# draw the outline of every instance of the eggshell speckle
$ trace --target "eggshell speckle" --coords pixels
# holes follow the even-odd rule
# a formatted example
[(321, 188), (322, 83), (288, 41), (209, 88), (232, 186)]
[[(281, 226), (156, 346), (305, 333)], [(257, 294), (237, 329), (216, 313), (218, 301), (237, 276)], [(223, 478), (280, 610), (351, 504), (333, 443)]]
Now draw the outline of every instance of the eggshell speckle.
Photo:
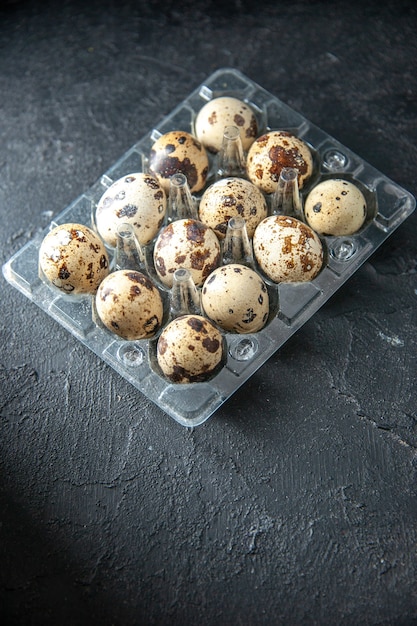
[(261, 270), (275, 283), (284, 282), (303, 282), (311, 280), (319, 273), (323, 263), (323, 250), (321, 242), (318, 236), (309, 226), (294, 218), (287, 216), (274, 216), (268, 217), (259, 224), (255, 232), (253, 240), (253, 248), (255, 257)]
[(162, 332), (158, 340), (157, 349), (157, 361), (164, 375), (174, 383), (183, 383), (202, 382), (212, 377), (221, 367), (224, 353), (222, 335), (211, 322), (202, 316), (194, 315), (185, 315), (175, 319), (168, 324)]
[(181, 267), (189, 270), (196, 286), (201, 286), (208, 275), (219, 265), (221, 260), (220, 245), (214, 232), (199, 220), (189, 219), (181, 219), (168, 224), (160, 233), (157, 239), (154, 250), (154, 264), (158, 277), (165, 286), (172, 287), (174, 272)]
[(251, 268), (238, 264), (229, 264), (215, 270), (205, 281), (202, 291), (202, 304), (205, 314), (214, 322), (225, 330), (243, 334), (256, 332), (265, 326), (269, 313), (269, 298), (267, 288), (261, 277)]
[(257, 138), (249, 150), (247, 158), (247, 172), (250, 180), (265, 193), (271, 193), (276, 190), (281, 170), (285, 167), (295, 168), (298, 172), (298, 185), (300, 190), (313, 173), (313, 157), (308, 145), (301, 139), (286, 131), (271, 131)]
[(202, 222), (214, 230), (219, 239), (223, 239), (226, 233), (228, 221), (233, 217), (239, 216), (243, 217), (246, 223), (248, 236), (252, 237), (256, 227), (267, 215), (268, 209), (265, 197), (259, 189), (249, 181), (241, 178), (231, 177), (219, 180), (208, 187), (201, 198), (199, 209), (199, 216)]
[(258, 134), (258, 125), (256, 117), (251, 107), (246, 103), (236, 98), (224, 96), (210, 100), (201, 108), (196, 117), (195, 124), (195, 132), (197, 137), (208, 150), (213, 153), (217, 153), (222, 148), (223, 136), (225, 127), (230, 126), (236, 126), (239, 130), (243, 150), (248, 150)]
[(163, 304), (161, 296), (157, 288), (149, 278), (140, 272), (131, 270), (118, 270), (108, 275), (106, 279), (101, 283), (96, 295), (96, 311), (101, 321), (108, 329), (126, 340), (135, 340), (152, 337), (161, 326), (163, 317)]
[(358, 231), (362, 226), (366, 218), (367, 208), (365, 197), (359, 188), (351, 182), (341, 179), (327, 179), (316, 186), (311, 190), (305, 202), (304, 212), (306, 220), (313, 229), (320, 234), (333, 236), (350, 235)]
[(202, 144), (194, 136), (187, 132), (179, 130), (180, 131), (171, 131), (163, 135), (156, 140), (151, 148), (149, 166), (150, 172), (157, 178), (167, 194), (169, 193), (169, 180), (172, 175), (176, 173), (181, 173), (185, 175), (191, 192), (196, 192), (201, 190), (205, 185), (209, 169), (209, 162), (206, 150)]
[(41, 244), (39, 252), (39, 267), (45, 279), (52, 285), (66, 294), (77, 295), (82, 294), (95, 293), (99, 285), (109, 272), (109, 259), (103, 243), (96, 233), (85, 225), (74, 223), (58, 225), (46, 235)]
[(124, 223), (128, 223), (132, 225), (136, 236), (140, 244), (147, 245), (156, 235), (163, 222), (166, 210), (167, 202), (165, 191), (155, 177), (144, 173), (133, 173), (117, 180), (105, 191), (98, 203), (96, 210), (96, 223), (99, 234), (110, 247), (115, 247), (117, 242), (117, 228)]

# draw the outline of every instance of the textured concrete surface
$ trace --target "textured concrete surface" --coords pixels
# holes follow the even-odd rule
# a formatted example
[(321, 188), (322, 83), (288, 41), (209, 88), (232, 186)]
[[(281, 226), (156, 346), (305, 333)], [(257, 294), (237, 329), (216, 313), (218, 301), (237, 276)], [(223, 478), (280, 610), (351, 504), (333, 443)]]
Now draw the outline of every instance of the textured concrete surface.
[[(330, 301), (204, 425), (189, 431), (175, 423), (1, 278), (0, 320), (0, 607), (2, 623), (43, 625), (240, 624), (410, 625), (417, 622), (416, 390), (417, 214), (413, 214)], [(156, 122), (219, 66), (237, 67), (415, 195), (417, 191), (417, 13), (413, 2), (379, 3), (272, 2), (180, 3), (63, 2), (6, 2), (0, 10), (0, 250), (1, 265), (87, 187)]]

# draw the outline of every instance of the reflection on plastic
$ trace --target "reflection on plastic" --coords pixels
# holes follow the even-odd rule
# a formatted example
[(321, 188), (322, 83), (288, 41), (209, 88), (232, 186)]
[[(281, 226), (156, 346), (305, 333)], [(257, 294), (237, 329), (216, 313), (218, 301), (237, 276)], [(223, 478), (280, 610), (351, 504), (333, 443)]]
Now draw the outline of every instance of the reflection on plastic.
[(216, 178), (218, 179), (231, 176), (242, 177), (246, 177), (246, 163), (239, 129), (235, 126), (226, 126), (224, 132), (222, 146), (217, 156), (217, 165)]
[(253, 268), (254, 264), (252, 245), (247, 233), (246, 223), (244, 219), (238, 215), (229, 219), (225, 238), (223, 244), (223, 264), (238, 263)]
[(300, 195), (298, 183), (298, 171), (294, 168), (286, 167), (281, 170), (278, 182), (277, 188), (273, 194), (271, 203), (272, 205), (272, 214), (279, 215), (286, 215), (301, 219), (303, 218), (301, 197)]

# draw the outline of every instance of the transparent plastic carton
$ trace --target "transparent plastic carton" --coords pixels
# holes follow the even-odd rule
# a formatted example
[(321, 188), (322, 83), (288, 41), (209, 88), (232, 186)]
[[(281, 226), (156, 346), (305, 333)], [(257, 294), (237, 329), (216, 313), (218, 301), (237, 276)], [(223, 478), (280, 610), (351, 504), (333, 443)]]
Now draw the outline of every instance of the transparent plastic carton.
[[(202, 424), (319, 309), (415, 209), (415, 200), (412, 195), (270, 93), (235, 69), (226, 68), (217, 70), (132, 147), (92, 186), (54, 218), (50, 225), (13, 255), (3, 267), (4, 276), (11, 284), (41, 308), (167, 414), (183, 426), (192, 427)], [(327, 177), (344, 178), (352, 181), (362, 189), (367, 201), (367, 217), (364, 225), (355, 235), (339, 237), (321, 237), (325, 253), (325, 265), (311, 282), (268, 284), (273, 306), (269, 322), (261, 331), (251, 334), (224, 333), (225, 357), (223, 367), (210, 381), (176, 385), (165, 378), (155, 365), (155, 340), (126, 341), (113, 334), (95, 321), (92, 296), (73, 300), (54, 291), (40, 278), (38, 267), (39, 247), (46, 234), (57, 225), (67, 223), (80, 223), (91, 227), (95, 207), (106, 189), (124, 175), (147, 170), (150, 150), (156, 139), (170, 130), (193, 131), (196, 114), (208, 100), (223, 95), (232, 95), (250, 104), (257, 117), (260, 134), (269, 130), (289, 130), (312, 147), (315, 160), (315, 171), (312, 181), (302, 193), (306, 195), (311, 187)], [(211, 171), (205, 188), (214, 181), (215, 159), (210, 156)], [(194, 198), (197, 203), (204, 190)]]

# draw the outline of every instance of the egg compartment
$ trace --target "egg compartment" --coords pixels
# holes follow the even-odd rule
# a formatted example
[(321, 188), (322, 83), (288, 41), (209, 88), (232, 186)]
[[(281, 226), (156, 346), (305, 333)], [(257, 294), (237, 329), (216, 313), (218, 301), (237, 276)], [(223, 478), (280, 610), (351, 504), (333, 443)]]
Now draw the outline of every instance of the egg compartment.
[(260, 332), (249, 335), (225, 333), (225, 362), (220, 372), (208, 382), (178, 385), (169, 382), (153, 369), (155, 339), (134, 341), (123, 340), (94, 322), (91, 297), (76, 299), (54, 292), (38, 275), (38, 257), (40, 245), (49, 228), (40, 232), (13, 255), (2, 268), (7, 281), (48, 314), (130, 383), (181, 425), (191, 427), (202, 424), (300, 328), (344, 283), (415, 209), (415, 200), (413, 196), (297, 112), (237, 70), (225, 67), (214, 72), (168, 115), (138, 141), (90, 187), (54, 218), (50, 226), (72, 222), (93, 226), (92, 216), (94, 208), (104, 191), (114, 181), (131, 172), (147, 171), (149, 152), (156, 137), (170, 130), (182, 129), (192, 132), (193, 122), (198, 111), (209, 98), (224, 95), (232, 95), (251, 104), (262, 122), (260, 132), (269, 129), (290, 129), (315, 149), (316, 174), (302, 192), (306, 193), (312, 184), (327, 176), (346, 177), (363, 186), (370, 201), (370, 210), (364, 227), (352, 237), (324, 238), (327, 249), (325, 267), (311, 282), (270, 286), (277, 294), (279, 309)]
[[(403, 203), (411, 206), (408, 210), (412, 212), (415, 206), (415, 199), (402, 189), (401, 199), (393, 204), (387, 212), (386, 198), (382, 196), (379, 189), (382, 175), (345, 148), (340, 146), (329, 148), (327, 140), (319, 149), (320, 155), (320, 169), (313, 182), (300, 192), (303, 211), (307, 196), (321, 182), (332, 179), (340, 179), (353, 183), (364, 195), (366, 203), (366, 216), (363, 225), (353, 234), (337, 236), (317, 233), (323, 244), (324, 261), (322, 270), (327, 267), (340, 276), (349, 271), (353, 273), (371, 253), (372, 248), (376, 249), (375, 242), (380, 237), (376, 233), (375, 228), (385, 230), (387, 222), (391, 223), (392, 230), (394, 230), (399, 219), (404, 220), (408, 215), (402, 215)], [(380, 213), (381, 199), (385, 206), (383, 210), (385, 214)], [(301, 219), (307, 223), (304, 214)]]

